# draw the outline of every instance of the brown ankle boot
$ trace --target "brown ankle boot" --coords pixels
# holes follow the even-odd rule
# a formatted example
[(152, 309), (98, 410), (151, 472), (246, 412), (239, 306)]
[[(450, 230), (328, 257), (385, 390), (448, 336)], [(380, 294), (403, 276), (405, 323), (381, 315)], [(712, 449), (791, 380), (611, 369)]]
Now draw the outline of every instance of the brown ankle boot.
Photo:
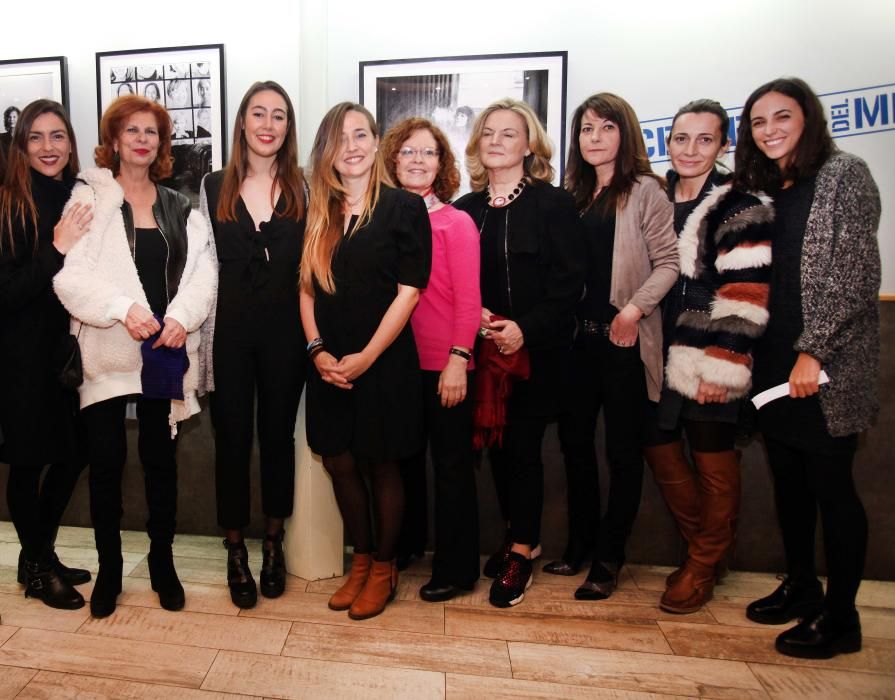
[(352, 559), (351, 569), (348, 579), (333, 595), (330, 599), (328, 605), (330, 609), (340, 611), (349, 609), (360, 594), (368, 578), (371, 568), (372, 556), (368, 554), (360, 554), (354, 553)]
[[(694, 478), (694, 471), (686, 459), (681, 442), (677, 441), (667, 444), (643, 448), (644, 456), (653, 473), (655, 481), (661, 492), (665, 501), (675, 520), (682, 536), (688, 544), (699, 528), (701, 499), (699, 489)], [(678, 568), (666, 578), (666, 586), (670, 586), (683, 571), (684, 565)]]
[(660, 607), (667, 612), (685, 614), (697, 612), (712, 598), (715, 576), (714, 568), (702, 566), (692, 561), (688, 560), (673, 584), (667, 588), (660, 601)]
[(361, 592), (349, 609), (349, 617), (356, 620), (363, 620), (380, 614), (394, 597), (397, 588), (398, 576), (395, 560), (381, 562), (373, 560), (369, 576)]

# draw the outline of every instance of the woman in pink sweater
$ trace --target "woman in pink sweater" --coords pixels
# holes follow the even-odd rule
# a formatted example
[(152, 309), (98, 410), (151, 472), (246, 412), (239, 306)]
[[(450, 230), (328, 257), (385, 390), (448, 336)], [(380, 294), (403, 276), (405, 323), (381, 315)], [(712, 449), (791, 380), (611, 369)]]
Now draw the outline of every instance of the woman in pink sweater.
[[(423, 292), (411, 319), (423, 376), (426, 427), (435, 471), (435, 550), (431, 580), (420, 588), (421, 599), (435, 603), (453, 598), (460, 590), (472, 590), (479, 575), (479, 552), (477, 506), (472, 447), (472, 401), (468, 397), (474, 340), (480, 323), (481, 298), (479, 284), (479, 236), (471, 217), (447, 204), (459, 186), (459, 173), (446, 136), (427, 119), (412, 118), (399, 123), (385, 135), (382, 144), (385, 164), (392, 179), (404, 189), (422, 195), (428, 208), (432, 230), (432, 266), (428, 286)], [(425, 457), (425, 451), (402, 464), (406, 492), (404, 524), (399, 549), (399, 560), (422, 555), (427, 539)]]

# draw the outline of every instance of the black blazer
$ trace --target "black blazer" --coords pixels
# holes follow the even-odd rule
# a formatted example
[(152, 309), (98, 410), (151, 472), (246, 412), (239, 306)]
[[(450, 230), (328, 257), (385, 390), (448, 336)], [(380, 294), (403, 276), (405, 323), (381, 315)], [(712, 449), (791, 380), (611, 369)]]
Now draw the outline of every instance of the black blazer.
[[(513, 402), (518, 408), (534, 415), (550, 415), (559, 411), (563, 370), (575, 330), (575, 307), (583, 292), (586, 254), (580, 220), (571, 195), (564, 190), (545, 183), (536, 182), (527, 185), (520, 197), (507, 208), (508, 223), (507, 240), (509, 276), (509, 293), (513, 310), (513, 319), (519, 325), (531, 357), (532, 368), (530, 381), (516, 384)], [(470, 215), (481, 230), (488, 207), (485, 191), (466, 194), (453, 205)]]

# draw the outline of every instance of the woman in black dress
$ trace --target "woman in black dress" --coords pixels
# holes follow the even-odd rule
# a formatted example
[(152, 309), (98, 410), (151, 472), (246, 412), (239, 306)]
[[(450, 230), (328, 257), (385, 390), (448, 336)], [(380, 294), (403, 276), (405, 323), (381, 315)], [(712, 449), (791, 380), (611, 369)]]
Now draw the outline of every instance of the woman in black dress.
[[(431, 230), (425, 204), (419, 196), (389, 186), (378, 148), (378, 129), (372, 116), (362, 105), (342, 103), (329, 110), (318, 129), (311, 155), (311, 196), (301, 275), (301, 317), (315, 369), (308, 381), (308, 440), (332, 478), (336, 498), (355, 551), (349, 580), (329, 599), (333, 610), (348, 610), (354, 620), (378, 615), (393, 596), (397, 585), (396, 548), (403, 512), (403, 487), (398, 461), (423, 449), (422, 398), (418, 355), (408, 320), (429, 277), (431, 253)], [(369, 500), (360, 465), (369, 466), (377, 523), (375, 547), (368, 518)]]
[(219, 525), (226, 530), (225, 546), (228, 550), (228, 581), (232, 602), (243, 609), (255, 606), (258, 590), (249, 567), (242, 531), (250, 522), (250, 485), (249, 468), (254, 429), (256, 400), (263, 510), (266, 521), (260, 584), (264, 597), (281, 596), (285, 585), (285, 564), (282, 546), (284, 519), (292, 515), (295, 465), (294, 426), (307, 366), (298, 307), (298, 275), (305, 225), (305, 182), (298, 162), (295, 112), (289, 97), (278, 83), (267, 81), (253, 84), (242, 100), (234, 129), (232, 157), (227, 167), (204, 178), (199, 204), (213, 231), (219, 266), (219, 282), (216, 307), (203, 328), (202, 376), (204, 389), (211, 392), (210, 405), (215, 433), (217, 513)]
[[(862, 578), (868, 531), (866, 515), (851, 474), (859, 434), (870, 426), (878, 411), (880, 253), (877, 240), (880, 212), (879, 191), (863, 160), (837, 149), (828, 130), (822, 103), (803, 80), (782, 77), (755, 89), (743, 108), (736, 154), (735, 186), (768, 192), (775, 200), (774, 251), (767, 332), (756, 345), (754, 379), (756, 393), (788, 382), (789, 394), (760, 408), (758, 418), (774, 480), (776, 505), (788, 567), (787, 576), (774, 593), (747, 606), (747, 617), (761, 624), (781, 624), (800, 617), (801, 623), (778, 636), (775, 648), (785, 655), (823, 659), (861, 649), (861, 625), (854, 601)], [(817, 578), (814, 557), (815, 532), (818, 509), (821, 517), (828, 578), (826, 594)], [(820, 384), (822, 368), (830, 382)]]
[[(56, 377), (60, 368), (57, 357), (69, 333), (69, 318), (52, 289), (52, 277), (61, 269), (68, 251), (83, 236), (92, 217), (89, 207), (74, 206), (62, 217), (63, 208), (70, 195), (78, 165), (75, 137), (63, 106), (50, 100), (37, 100), (24, 109), (11, 145), (8, 172), (0, 198), (0, 386), (4, 387), (0, 407), (0, 425), (5, 442), (0, 449), (1, 460), (10, 464), (7, 492), (8, 508), (22, 546), (18, 581), (26, 584), (25, 595), (39, 598), (52, 607), (73, 609), (84, 606), (84, 598), (71, 585), (89, 582), (90, 572), (63, 566), (54, 553), (54, 542), (62, 515), (85, 463), (79, 426), (77, 393), (63, 387)], [(49, 465), (41, 484), (43, 466)]]

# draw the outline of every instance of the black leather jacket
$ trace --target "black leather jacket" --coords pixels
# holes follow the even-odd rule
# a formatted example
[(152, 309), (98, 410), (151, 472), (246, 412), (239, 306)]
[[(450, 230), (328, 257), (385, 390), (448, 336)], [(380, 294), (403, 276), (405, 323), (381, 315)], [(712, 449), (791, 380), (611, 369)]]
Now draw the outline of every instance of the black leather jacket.
[[(152, 209), (155, 220), (168, 246), (168, 255), (166, 275), (168, 297), (169, 301), (176, 296), (187, 257), (187, 222), (191, 209), (191, 203), (188, 197), (174, 190), (157, 184), (157, 197)], [(132, 210), (126, 199), (122, 204), (121, 209), (130, 250), (133, 257), (135, 241), (135, 230)]]

